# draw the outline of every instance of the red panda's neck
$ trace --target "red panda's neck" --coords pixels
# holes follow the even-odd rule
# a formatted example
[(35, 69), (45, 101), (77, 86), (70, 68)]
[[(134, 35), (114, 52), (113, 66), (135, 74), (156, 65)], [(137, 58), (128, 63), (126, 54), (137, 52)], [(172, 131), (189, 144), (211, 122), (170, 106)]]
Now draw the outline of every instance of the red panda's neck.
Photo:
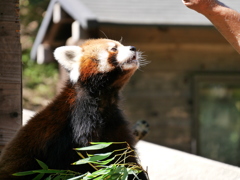
[(98, 97), (100, 96), (104, 98), (105, 99), (109, 97), (110, 97), (110, 99), (118, 97), (119, 92), (128, 81), (134, 72), (133, 70), (123, 70), (119, 67), (109, 72), (103, 73), (90, 74), (83, 76), (84, 78), (80, 77), (82, 76), (81, 74), (77, 83), (78, 84), (88, 93), (92, 96)]
[[(114, 104), (117, 105), (119, 100), (119, 90), (118, 88), (110, 87), (99, 87), (102, 85), (96, 86), (92, 86), (84, 85), (80, 83), (72, 84), (71, 82), (67, 82), (66, 86), (65, 87), (59, 96), (60, 101), (64, 101), (68, 104), (70, 108), (74, 106), (76, 106), (75, 105), (77, 101), (81, 101), (90, 100), (96, 102), (99, 108), (102, 108), (106, 106), (110, 106)], [(86, 106), (88, 105), (87, 103)]]
[[(112, 112), (118, 111), (118, 91), (113, 91), (105, 89), (105, 90), (102, 89), (97, 92), (92, 92), (88, 89), (80, 84), (74, 84), (68, 83), (62, 94), (63, 97), (66, 98), (66, 101), (69, 105), (69, 113), (68, 117), (70, 121), (70, 127), (72, 130), (72, 135), (75, 143), (82, 142), (84, 147), (86, 145), (91, 141), (100, 141), (102, 132), (104, 130), (106, 122), (113, 121)], [(81, 139), (84, 135), (85, 138), (83, 143), (83, 139)]]

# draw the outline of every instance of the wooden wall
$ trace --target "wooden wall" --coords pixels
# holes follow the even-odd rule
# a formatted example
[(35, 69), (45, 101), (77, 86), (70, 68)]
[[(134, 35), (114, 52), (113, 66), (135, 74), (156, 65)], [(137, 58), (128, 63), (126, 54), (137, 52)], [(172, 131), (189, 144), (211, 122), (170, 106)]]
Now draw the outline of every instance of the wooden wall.
[(240, 56), (213, 27), (155, 27), (124, 27), (104, 26), (99, 28), (106, 33), (109, 38), (118, 40), (123, 36), (123, 44), (128, 45), (134, 45), (143, 52), (147, 60), (152, 62), (146, 66), (137, 71), (126, 87), (123, 93), (123, 108), (128, 118), (133, 122), (142, 119), (147, 120), (150, 124), (150, 132), (145, 140), (169, 147), (189, 152), (191, 152), (192, 134), (194, 130), (192, 125), (193, 121), (193, 95), (192, 86), (194, 74), (203, 73), (228, 72), (240, 72)]
[(16, 131), (21, 125), (22, 112), (21, 101), (21, 54), (20, 35), (19, 12), (19, 0), (0, 0), (0, 150), (12, 137)]

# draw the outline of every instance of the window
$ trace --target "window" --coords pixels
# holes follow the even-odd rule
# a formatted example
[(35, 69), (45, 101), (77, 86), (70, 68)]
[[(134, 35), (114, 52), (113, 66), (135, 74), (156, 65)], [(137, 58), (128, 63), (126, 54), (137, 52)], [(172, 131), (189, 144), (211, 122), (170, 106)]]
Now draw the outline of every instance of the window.
[(211, 159), (234, 165), (240, 166), (240, 74), (236, 75), (201, 75), (195, 76), (194, 81), (194, 124), (193, 133), (195, 145), (196, 154)]

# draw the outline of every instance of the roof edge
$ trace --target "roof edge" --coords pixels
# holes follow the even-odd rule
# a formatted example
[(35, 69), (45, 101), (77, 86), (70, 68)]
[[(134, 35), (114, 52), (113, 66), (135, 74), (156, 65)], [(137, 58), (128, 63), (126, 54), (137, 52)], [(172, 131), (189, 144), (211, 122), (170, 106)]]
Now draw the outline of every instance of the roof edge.
[(98, 23), (96, 15), (85, 6), (82, 2), (75, 0), (76, 1), (56, 0), (51, 0), (48, 6), (45, 17), (44, 17), (42, 22), (40, 26), (36, 37), (31, 50), (30, 55), (30, 56), (32, 60), (36, 60), (37, 56), (37, 49), (38, 47), (42, 42), (45, 36), (47, 30), (52, 18), (53, 9), (56, 2), (60, 3), (61, 7), (62, 8), (74, 19), (78, 21), (83, 28), (84, 29), (92, 29), (98, 27)]
[(76, 20), (79, 22), (83, 29), (87, 29), (96, 28), (98, 25), (97, 16), (88, 8), (80, 1), (75, 0), (75, 1), (58, 0), (58, 1), (61, 5), (62, 8), (71, 16)]

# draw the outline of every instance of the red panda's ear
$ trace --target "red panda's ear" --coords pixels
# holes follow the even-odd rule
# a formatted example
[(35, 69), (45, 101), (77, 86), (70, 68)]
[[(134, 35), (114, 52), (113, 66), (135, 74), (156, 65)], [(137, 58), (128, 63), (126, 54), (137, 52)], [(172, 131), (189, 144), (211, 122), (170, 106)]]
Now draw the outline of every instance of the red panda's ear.
[(79, 69), (80, 65), (80, 61), (82, 54), (82, 48), (78, 46), (63, 46), (56, 49), (55, 48), (54, 55), (55, 59), (66, 69), (69, 71), (70, 75), (70, 79), (73, 83), (77, 82), (78, 79), (80, 74)]
[(55, 59), (65, 68), (69, 71), (73, 70), (74, 66), (76, 66), (77, 65), (75, 64), (79, 62), (82, 55), (82, 48), (78, 46), (63, 46), (55, 49), (54, 54)]

